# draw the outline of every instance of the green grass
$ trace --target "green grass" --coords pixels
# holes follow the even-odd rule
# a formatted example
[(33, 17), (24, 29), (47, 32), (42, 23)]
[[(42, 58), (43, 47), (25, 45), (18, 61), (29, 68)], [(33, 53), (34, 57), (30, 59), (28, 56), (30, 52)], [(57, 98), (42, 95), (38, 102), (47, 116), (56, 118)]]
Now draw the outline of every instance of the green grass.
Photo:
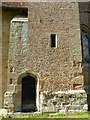
[[(79, 120), (86, 120), (86, 118), (89, 120), (90, 120), (90, 112), (79, 112), (81, 113), (67, 114), (51, 114), (47, 113), (39, 114), (33, 114), (25, 115), (19, 114), (21, 115), (17, 115), (11, 114), (13, 115), (7, 115), (7, 117), (2, 116), (1, 118), (7, 118), (11, 117), (12, 119), (10, 120), (13, 120), (13, 118), (17, 118), (15, 119), (17, 120), (18, 117), (18, 119), (19, 120), (19, 118), (23, 118), (20, 120), (27, 120), (28, 117), (28, 119), (37, 120), (42, 120), (40, 119), (45, 120), (50, 120), (48, 119), (52, 120), (56, 119), (54, 120), (60, 120), (58, 119), (62, 120), (62, 118), (66, 118), (66, 120), (70, 120), (68, 119), (72, 120), (73, 118), (82, 118)], [(75, 120), (77, 119), (73, 119)]]
[[(51, 114), (47, 113), (39, 114), (33, 114), (21, 116), (18, 117), (21, 118), (90, 118), (90, 113), (86, 112), (80, 112), (82, 113), (69, 114)], [(15, 117), (15, 116), (14, 115), (14, 117)]]

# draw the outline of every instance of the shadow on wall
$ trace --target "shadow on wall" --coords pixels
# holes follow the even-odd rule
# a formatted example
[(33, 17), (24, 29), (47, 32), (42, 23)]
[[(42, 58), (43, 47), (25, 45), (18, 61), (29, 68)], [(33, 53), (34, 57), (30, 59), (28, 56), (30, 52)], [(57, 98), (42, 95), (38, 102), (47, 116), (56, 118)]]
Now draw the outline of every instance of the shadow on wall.
[(80, 2), (79, 5), (79, 14), (80, 18), (81, 32), (81, 40), (82, 48), (82, 52), (83, 60), (82, 58), (83, 62), (82, 60), (83, 64), (83, 68), (84, 82), (84, 88), (87, 94), (88, 111), (90, 111), (90, 2)]

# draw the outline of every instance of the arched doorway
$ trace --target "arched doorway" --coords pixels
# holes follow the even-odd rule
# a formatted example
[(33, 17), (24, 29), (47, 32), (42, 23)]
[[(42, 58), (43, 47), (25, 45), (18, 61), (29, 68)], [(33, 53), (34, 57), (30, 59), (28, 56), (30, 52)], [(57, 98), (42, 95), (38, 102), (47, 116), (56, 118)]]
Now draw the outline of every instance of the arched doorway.
[(36, 109), (36, 84), (35, 84), (36, 82), (35, 78), (31, 76), (26, 76), (22, 78), (22, 99), (21, 108), (22, 112), (29, 112), (37, 110)]

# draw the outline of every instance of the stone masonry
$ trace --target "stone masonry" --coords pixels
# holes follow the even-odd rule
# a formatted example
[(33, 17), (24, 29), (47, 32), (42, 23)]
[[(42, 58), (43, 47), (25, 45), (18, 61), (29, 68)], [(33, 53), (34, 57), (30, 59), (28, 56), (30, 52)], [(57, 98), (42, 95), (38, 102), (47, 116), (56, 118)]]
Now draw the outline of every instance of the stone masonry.
[(39, 104), (42, 106), (40, 108), (41, 112), (49, 112), (54, 113), (52, 112), (61, 113), (67, 114), (65, 113), (71, 113), (78, 112), (87, 111), (87, 96), (84, 90), (77, 90), (79, 91), (75, 90), (70, 90), (68, 91), (61, 91), (49, 93), (47, 92), (43, 92), (41, 95), (41, 101), (39, 101), (43, 104)]
[[(20, 111), (21, 109), (21, 85), (20, 80), (18, 84), (18, 80), (21, 73), (25, 72), (27, 68), (26, 65), (27, 67), (27, 60), (29, 59), (27, 59), (29, 51), (28, 50), (29, 41), (28, 40), (28, 19), (26, 18), (13, 18), (11, 22), (10, 31), (10, 35), (9, 52), (9, 57), (8, 66), (9, 64), (8, 69), (9, 67), (8, 74), (8, 81), (7, 92), (5, 94), (4, 99), (5, 97), (4, 107), (9, 109), (11, 111)], [(12, 91), (12, 93), (9, 92)], [(10, 105), (11, 102), (11, 107)], [(12, 101), (13, 100), (15, 101)]]
[[(0, 17), (2, 17), (1, 20), (2, 18), (2, 22), (0, 19), (1, 25), (2, 32), (1, 30), (2, 34), (0, 34), (2, 38), (0, 38), (0, 40), (2, 40), (0, 44), (1, 48), (0, 46), (0, 62), (1, 62), (0, 66), (1, 64), (0, 69), (1, 69), (0, 72), (0, 83), (1, 81), (0, 86), (0, 108), (3, 108), (4, 104), (4, 94), (7, 90), (8, 78), (8, 61), (9, 57), (8, 59), (9, 46), (9, 42), (10, 38), (9, 40), (10, 34), (10, 23), (12, 19), (16, 16), (21, 16), (22, 14), (22, 10), (23, 12), (23, 17), (27, 16), (26, 15), (26, 11), (27, 11), (24, 7), (24, 10), (19, 8), (13, 9), (8, 7), (11, 2), (10, 1), (7, 7), (3, 7), (2, 5), (2, 10), (0, 11), (1, 13)], [(1, 4), (4, 5), (4, 4), (5, 3)]]
[[(5, 63), (8, 67), (5, 69), (7, 70), (3, 69), (3, 77), (5, 74), (5, 78), (2, 82), (6, 84), (3, 88), (4, 100), (4, 106), (9, 112), (18, 111), (22, 111), (22, 96), (23, 92), (22, 83), (23, 78), (29, 76), (35, 78), (35, 88), (36, 96), (35, 98), (36, 110), (40, 112), (70, 113), (74, 112), (87, 111), (87, 94), (85, 90), (84, 91), (85, 85), (85, 70), (89, 68), (84, 68), (83, 64), (82, 49), (81, 43), (80, 26), (80, 22), (85, 24), (84, 18), (81, 20), (82, 14), (80, 12), (82, 8), (78, 3), (62, 2), (54, 2), (56, 3), (50, 2), (28, 2), (29, 7), (28, 12), (28, 18), (21, 16), (15, 17), (11, 20), (10, 25), (10, 34), (9, 43), (7, 47), (8, 53), (2, 53), (6, 54), (5, 58), (7, 58), (5, 62), (3, 60), (3, 68)], [(56, 47), (51, 47), (51, 36), (52, 34), (56, 35)], [(4, 39), (3, 44), (3, 51), (6, 44), (4, 46)], [(88, 23), (88, 19), (86, 22)], [(32, 88), (29, 89), (32, 90)]]

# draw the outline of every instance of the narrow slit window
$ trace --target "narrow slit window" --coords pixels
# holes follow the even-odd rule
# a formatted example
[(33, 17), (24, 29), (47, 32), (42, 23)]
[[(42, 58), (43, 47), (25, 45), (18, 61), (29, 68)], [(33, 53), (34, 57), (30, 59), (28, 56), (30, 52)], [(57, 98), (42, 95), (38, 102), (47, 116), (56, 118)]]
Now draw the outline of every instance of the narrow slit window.
[(57, 35), (55, 34), (51, 34), (51, 47), (57, 47)]
[(11, 77), (9, 83), (12, 84), (12, 80), (13, 81)]

